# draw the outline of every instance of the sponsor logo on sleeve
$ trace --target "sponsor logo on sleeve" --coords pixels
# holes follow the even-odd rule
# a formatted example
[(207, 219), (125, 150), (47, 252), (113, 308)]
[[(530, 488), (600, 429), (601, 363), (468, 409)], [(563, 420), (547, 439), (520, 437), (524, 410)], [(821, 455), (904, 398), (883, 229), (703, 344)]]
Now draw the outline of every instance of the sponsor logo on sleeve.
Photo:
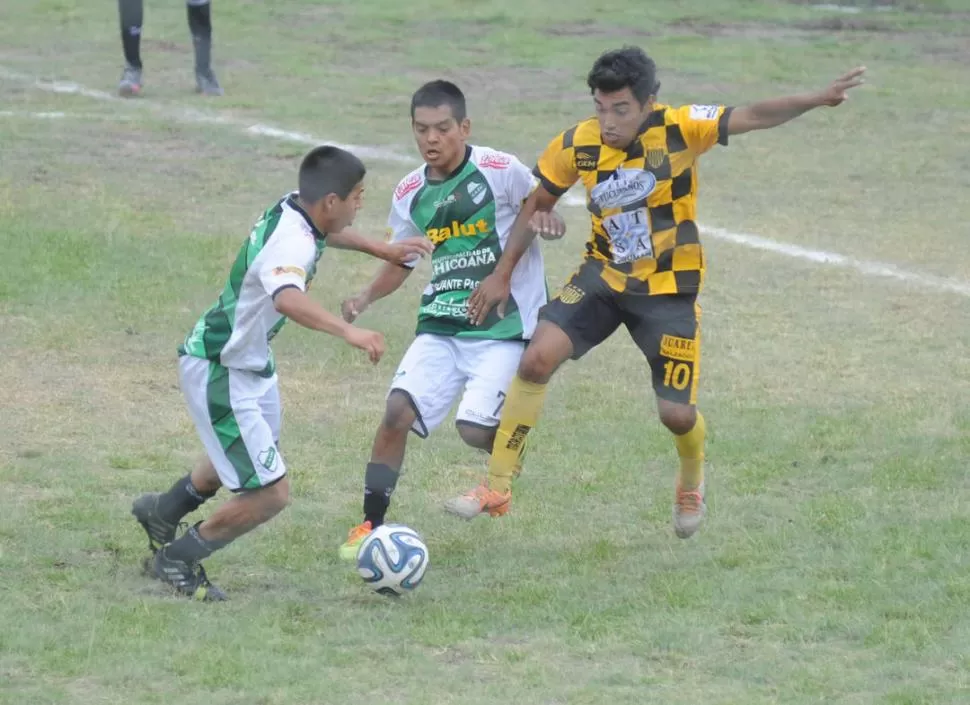
[(587, 151), (578, 148), (575, 153), (575, 161), (576, 169), (580, 171), (595, 171), (597, 167), (597, 157), (593, 154)]
[(420, 173), (415, 173), (410, 175), (399, 183), (394, 192), (394, 196), (395, 200), (401, 200), (410, 193), (418, 189), (422, 181), (422, 177)]
[(306, 271), (300, 267), (287, 265), (288, 266), (277, 266), (272, 271), (273, 275), (278, 276), (283, 276), (287, 274), (293, 274), (306, 279)]
[(692, 120), (703, 121), (708, 121), (717, 119), (720, 108), (718, 105), (691, 105), (690, 108), (689, 115)]
[(480, 158), (478, 165), (483, 168), (502, 170), (509, 168), (511, 164), (511, 158), (507, 155), (494, 152), (488, 152)]

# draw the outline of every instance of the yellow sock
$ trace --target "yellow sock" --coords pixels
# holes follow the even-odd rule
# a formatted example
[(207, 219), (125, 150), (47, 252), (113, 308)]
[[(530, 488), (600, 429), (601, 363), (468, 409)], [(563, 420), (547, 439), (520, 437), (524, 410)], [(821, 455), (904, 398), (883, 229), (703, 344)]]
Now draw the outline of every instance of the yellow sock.
[(703, 416), (697, 411), (695, 425), (690, 431), (682, 435), (675, 435), (675, 441), (680, 461), (679, 481), (684, 489), (695, 490), (704, 480), (703, 462), (704, 458), (704, 446), (706, 427)]
[(516, 469), (528, 433), (536, 424), (542, 409), (547, 385), (524, 381), (516, 375), (508, 390), (504, 408), (490, 458), (488, 472), (488, 489), (504, 493), (510, 489), (512, 476)]

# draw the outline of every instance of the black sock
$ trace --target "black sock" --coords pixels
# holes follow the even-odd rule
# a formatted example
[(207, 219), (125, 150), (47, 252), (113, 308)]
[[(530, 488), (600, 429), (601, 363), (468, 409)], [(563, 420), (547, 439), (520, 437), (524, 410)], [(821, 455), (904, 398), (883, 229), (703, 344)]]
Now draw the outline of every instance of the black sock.
[(182, 536), (164, 548), (164, 556), (172, 560), (177, 560), (192, 564), (197, 563), (208, 557), (214, 552), (228, 545), (232, 541), (210, 541), (202, 538), (198, 531), (201, 521), (193, 526)]
[(118, 0), (122, 42), (125, 59), (128, 64), (141, 70), (142, 66), (140, 55), (140, 42), (143, 20), (143, 0)]
[(188, 24), (193, 41), (195, 53), (195, 67), (197, 71), (208, 72), (211, 67), (211, 36), (212, 32), (211, 19), (211, 9), (209, 0), (187, 0), (187, 6)]
[(368, 463), (365, 474), (365, 486), (363, 508), (366, 521), (370, 521), (373, 529), (383, 524), (390, 502), (390, 498), (395, 488), (400, 473), (386, 464)]
[(203, 493), (196, 489), (191, 481), (191, 474), (187, 474), (174, 483), (170, 489), (159, 497), (157, 507), (157, 512), (163, 520), (175, 524), (188, 514), (194, 511), (208, 499), (214, 496), (215, 492)]

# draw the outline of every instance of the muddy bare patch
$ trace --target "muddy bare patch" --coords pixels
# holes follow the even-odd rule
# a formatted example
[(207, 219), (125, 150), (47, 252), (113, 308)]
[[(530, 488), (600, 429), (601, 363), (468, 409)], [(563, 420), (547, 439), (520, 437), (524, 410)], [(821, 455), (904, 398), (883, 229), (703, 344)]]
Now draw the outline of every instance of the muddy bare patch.
[(970, 65), (970, 38), (964, 37), (925, 36), (918, 44), (918, 48), (921, 55), (931, 61), (962, 64), (963, 66)]
[(756, 23), (725, 23), (693, 17), (684, 17), (668, 24), (670, 30), (684, 34), (692, 34), (712, 38), (782, 39), (794, 39), (806, 37), (806, 32), (787, 26)]
[[(501, 96), (501, 100), (560, 100), (563, 94), (578, 79), (571, 72), (557, 67), (500, 66), (496, 62), (495, 48), (486, 35), (495, 29), (495, 24), (485, 20), (467, 20), (460, 23), (450, 21), (409, 23), (396, 37), (389, 37), (368, 49), (366, 61), (354, 60), (359, 54), (359, 47), (346, 41), (347, 33), (335, 30), (320, 38), (320, 42), (346, 49), (337, 54), (349, 57), (346, 64), (335, 66), (335, 70), (366, 79), (390, 77), (416, 86), (435, 78), (454, 80), (469, 95), (491, 103), (494, 96)], [(426, 69), (414, 62), (413, 36), (425, 41), (440, 39), (449, 48), (450, 68)], [(378, 90), (367, 102), (379, 103), (391, 100), (406, 102), (411, 95), (390, 96)], [(459, 46), (450, 46), (455, 35), (459, 31), (470, 39)], [(600, 36), (613, 36), (605, 25)], [(565, 31), (580, 31), (577, 26)]]
[(661, 64), (658, 68), (658, 78), (661, 84), (660, 100), (664, 102), (664, 95), (673, 92), (684, 95), (688, 94), (697, 99), (707, 96), (730, 96), (736, 88), (735, 84), (728, 82), (711, 80), (711, 76), (698, 72), (674, 70), (668, 69)]
[(911, 1), (903, 2), (898, 2), (894, 0), (843, 0), (842, 2), (830, 3), (821, 2), (821, 0), (789, 0), (790, 4), (813, 7), (820, 10), (831, 11), (860, 12), (864, 10), (881, 9), (909, 10), (920, 5), (916, 2)]
[[(517, 100), (559, 100), (575, 86), (580, 77), (574, 76), (571, 72), (558, 68), (505, 67), (493, 65), (481, 65), (474, 67), (457, 67), (445, 70), (427, 71), (412, 68), (404, 70), (399, 68), (405, 61), (402, 56), (384, 52), (371, 57), (366, 66), (356, 66), (343, 69), (356, 74), (370, 77), (391, 74), (400, 79), (405, 79), (415, 86), (437, 77), (455, 81), (467, 95), (483, 102)], [(375, 103), (387, 100), (387, 95), (376, 95), (372, 99)], [(572, 99), (581, 93), (573, 89)], [(406, 102), (410, 95), (400, 97), (402, 102)]]
[(301, 21), (313, 21), (340, 22), (345, 20), (346, 14), (337, 6), (326, 4), (315, 4), (310, 7), (304, 9), (296, 13), (296, 17)]
[(595, 23), (571, 22), (554, 24), (543, 28), (539, 31), (547, 36), (566, 37), (616, 39), (640, 39), (657, 36), (657, 33), (639, 29), (635, 30), (628, 27), (615, 26)]
[(773, 39), (777, 40), (806, 41), (816, 39), (821, 32), (846, 32), (879, 33), (894, 32), (895, 30), (885, 23), (876, 20), (854, 17), (833, 16), (788, 24), (749, 23), (728, 23), (714, 22), (692, 18), (683, 18), (668, 25), (673, 29), (713, 38)]
[(584, 95), (575, 86), (577, 78), (567, 71), (555, 68), (491, 67), (487, 68), (470, 68), (455, 71), (456, 77), (469, 86), (469, 91), (484, 96), (487, 100), (494, 96), (501, 100), (558, 100), (565, 96), (571, 99)]
[(808, 32), (855, 32), (878, 33), (893, 33), (898, 32), (886, 23), (870, 18), (837, 15), (795, 23), (794, 26)]

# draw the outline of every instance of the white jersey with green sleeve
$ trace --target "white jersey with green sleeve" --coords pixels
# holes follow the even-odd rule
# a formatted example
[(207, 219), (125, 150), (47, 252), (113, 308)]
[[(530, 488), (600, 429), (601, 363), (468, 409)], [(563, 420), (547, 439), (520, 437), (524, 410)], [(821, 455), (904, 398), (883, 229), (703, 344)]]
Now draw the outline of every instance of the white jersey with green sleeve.
[(325, 234), (319, 231), (298, 203), (296, 193), (291, 193), (266, 210), (254, 226), (248, 239), (243, 245), (231, 269), (228, 280), (216, 303), (204, 313), (179, 349), (179, 353), (213, 361), (227, 368), (250, 371), (268, 378), (275, 373), (275, 363), (269, 343), (287, 319), (274, 308), (275, 295), (288, 288), (306, 291), (316, 272), (316, 265), (325, 247)]
[[(427, 166), (411, 171), (395, 188), (387, 229), (392, 240), (424, 235), (436, 245), (431, 258), (432, 278), (421, 299), (416, 332), (463, 338), (502, 340), (528, 340), (536, 329), (539, 308), (548, 301), (543, 262), (538, 242), (534, 241), (517, 264), (511, 279), (511, 294), (504, 319), (494, 309), (480, 327), (472, 325), (467, 318), (467, 302), (473, 291), (485, 277), (492, 273), (505, 245), (512, 225), (522, 205), (538, 183), (528, 168), (513, 155), (484, 147), (467, 146), (465, 160), (451, 175), (441, 180), (429, 179)], [(417, 259), (408, 266), (416, 267)]]

